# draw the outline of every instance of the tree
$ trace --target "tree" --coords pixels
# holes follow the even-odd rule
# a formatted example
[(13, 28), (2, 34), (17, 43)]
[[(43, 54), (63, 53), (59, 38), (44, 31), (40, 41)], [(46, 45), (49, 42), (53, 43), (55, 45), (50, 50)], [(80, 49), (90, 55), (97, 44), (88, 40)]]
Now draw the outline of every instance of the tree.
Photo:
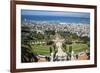
[(22, 27), (21, 32), (22, 32), (21, 37), (22, 41), (21, 39), (21, 62), (37, 62), (38, 60), (32, 49), (31, 44), (31, 42), (35, 39), (34, 34), (32, 31), (31, 32), (29, 27)]
[(44, 39), (44, 35), (40, 33), (37, 34), (37, 39), (39, 40), (43, 40)]
[(38, 60), (35, 54), (33, 52), (32, 54), (32, 49), (30, 45), (25, 46), (27, 45), (22, 45), (21, 48), (21, 61), (22, 63), (26, 62), (24, 63), (29, 62), (37, 62)]
[(72, 45), (72, 41), (70, 40), (66, 40), (65, 43), (66, 44), (70, 45), (71, 43)]
[(72, 46), (69, 46), (69, 53), (73, 52), (72, 51)]
[(47, 41), (47, 45), (53, 45), (55, 43), (52, 41)]
[(67, 48), (65, 43), (61, 45), (63, 46), (65, 53), (67, 50)]
[(83, 42), (83, 43), (87, 43), (91, 40), (90, 39), (88, 36), (82, 36), (84, 37), (80, 37), (80, 40), (84, 41)]
[(50, 49), (50, 53), (52, 53), (52, 47), (48, 48)]

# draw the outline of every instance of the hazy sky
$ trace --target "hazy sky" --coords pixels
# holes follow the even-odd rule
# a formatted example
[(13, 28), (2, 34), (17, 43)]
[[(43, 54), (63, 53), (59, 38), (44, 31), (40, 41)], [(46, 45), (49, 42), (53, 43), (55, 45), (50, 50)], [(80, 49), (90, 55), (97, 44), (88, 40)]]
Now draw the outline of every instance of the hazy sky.
[(86, 18), (90, 18), (90, 13), (82, 12), (72, 12), (64, 11), (66, 12), (62, 11), (51, 11), (37, 10), (21, 10), (21, 15), (37, 15), (50, 16), (62, 16), (66, 17), (64, 16), (69, 17), (79, 17)]

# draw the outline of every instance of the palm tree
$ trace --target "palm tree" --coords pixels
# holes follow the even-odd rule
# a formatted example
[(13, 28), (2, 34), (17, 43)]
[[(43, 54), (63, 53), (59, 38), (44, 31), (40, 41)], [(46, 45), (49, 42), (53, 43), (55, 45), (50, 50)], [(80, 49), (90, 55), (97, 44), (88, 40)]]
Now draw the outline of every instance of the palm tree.
[(33, 52), (32, 54), (32, 49), (30, 45), (22, 45), (21, 48), (21, 59), (22, 63), (27, 62), (37, 62), (38, 60), (35, 54)]
[[(22, 28), (22, 32), (21, 37), (22, 41), (21, 39), (21, 59), (22, 63), (25, 62), (37, 62), (38, 60), (34, 52), (33, 51), (32, 46), (31, 48), (32, 42), (32, 40), (33, 42), (35, 38), (32, 36), (34, 35), (32, 31), (31, 32), (29, 28)], [(27, 31), (26, 32), (26, 30), (27, 30)]]

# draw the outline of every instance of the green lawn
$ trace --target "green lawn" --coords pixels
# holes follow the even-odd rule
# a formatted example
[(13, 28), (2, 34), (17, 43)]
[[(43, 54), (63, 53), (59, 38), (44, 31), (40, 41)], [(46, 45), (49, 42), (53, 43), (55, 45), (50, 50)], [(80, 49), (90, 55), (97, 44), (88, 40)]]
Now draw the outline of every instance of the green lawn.
[[(42, 55), (49, 55), (50, 53), (49, 46), (44, 45), (40, 45), (34, 44), (36, 45), (32, 45), (33, 51), (34, 53)], [(82, 43), (78, 44), (74, 43), (76, 44), (68, 45), (67, 44), (67, 48), (68, 50), (69, 46), (72, 46), (72, 50), (76, 53), (83, 51), (85, 51), (87, 48), (88, 50), (88, 48), (87, 44), (80, 44)]]
[(82, 43), (78, 44), (74, 43), (76, 44), (68, 45), (69, 46), (67, 47), (72, 46), (72, 50), (77, 53), (77, 52), (86, 51), (84, 50), (88, 49), (88, 45), (86, 44), (80, 44)]
[(40, 45), (34, 44), (36, 45), (32, 45), (33, 51), (33, 52), (37, 54), (46, 55), (50, 53), (49, 48), (48, 46), (44, 45)]

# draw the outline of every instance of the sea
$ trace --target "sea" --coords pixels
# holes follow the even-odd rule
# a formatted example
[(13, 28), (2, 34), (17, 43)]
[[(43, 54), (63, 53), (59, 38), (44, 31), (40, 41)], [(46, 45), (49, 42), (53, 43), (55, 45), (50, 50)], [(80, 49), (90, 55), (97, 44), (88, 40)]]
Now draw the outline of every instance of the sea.
[(44, 15), (46, 16), (40, 15), (21, 15), (21, 21), (27, 20), (40, 21), (55, 21), (56, 22), (57, 21), (67, 23), (75, 23), (78, 24), (76, 23), (86, 24), (90, 24), (90, 18), (77, 17), (73, 17), (59, 16), (48, 16)]

